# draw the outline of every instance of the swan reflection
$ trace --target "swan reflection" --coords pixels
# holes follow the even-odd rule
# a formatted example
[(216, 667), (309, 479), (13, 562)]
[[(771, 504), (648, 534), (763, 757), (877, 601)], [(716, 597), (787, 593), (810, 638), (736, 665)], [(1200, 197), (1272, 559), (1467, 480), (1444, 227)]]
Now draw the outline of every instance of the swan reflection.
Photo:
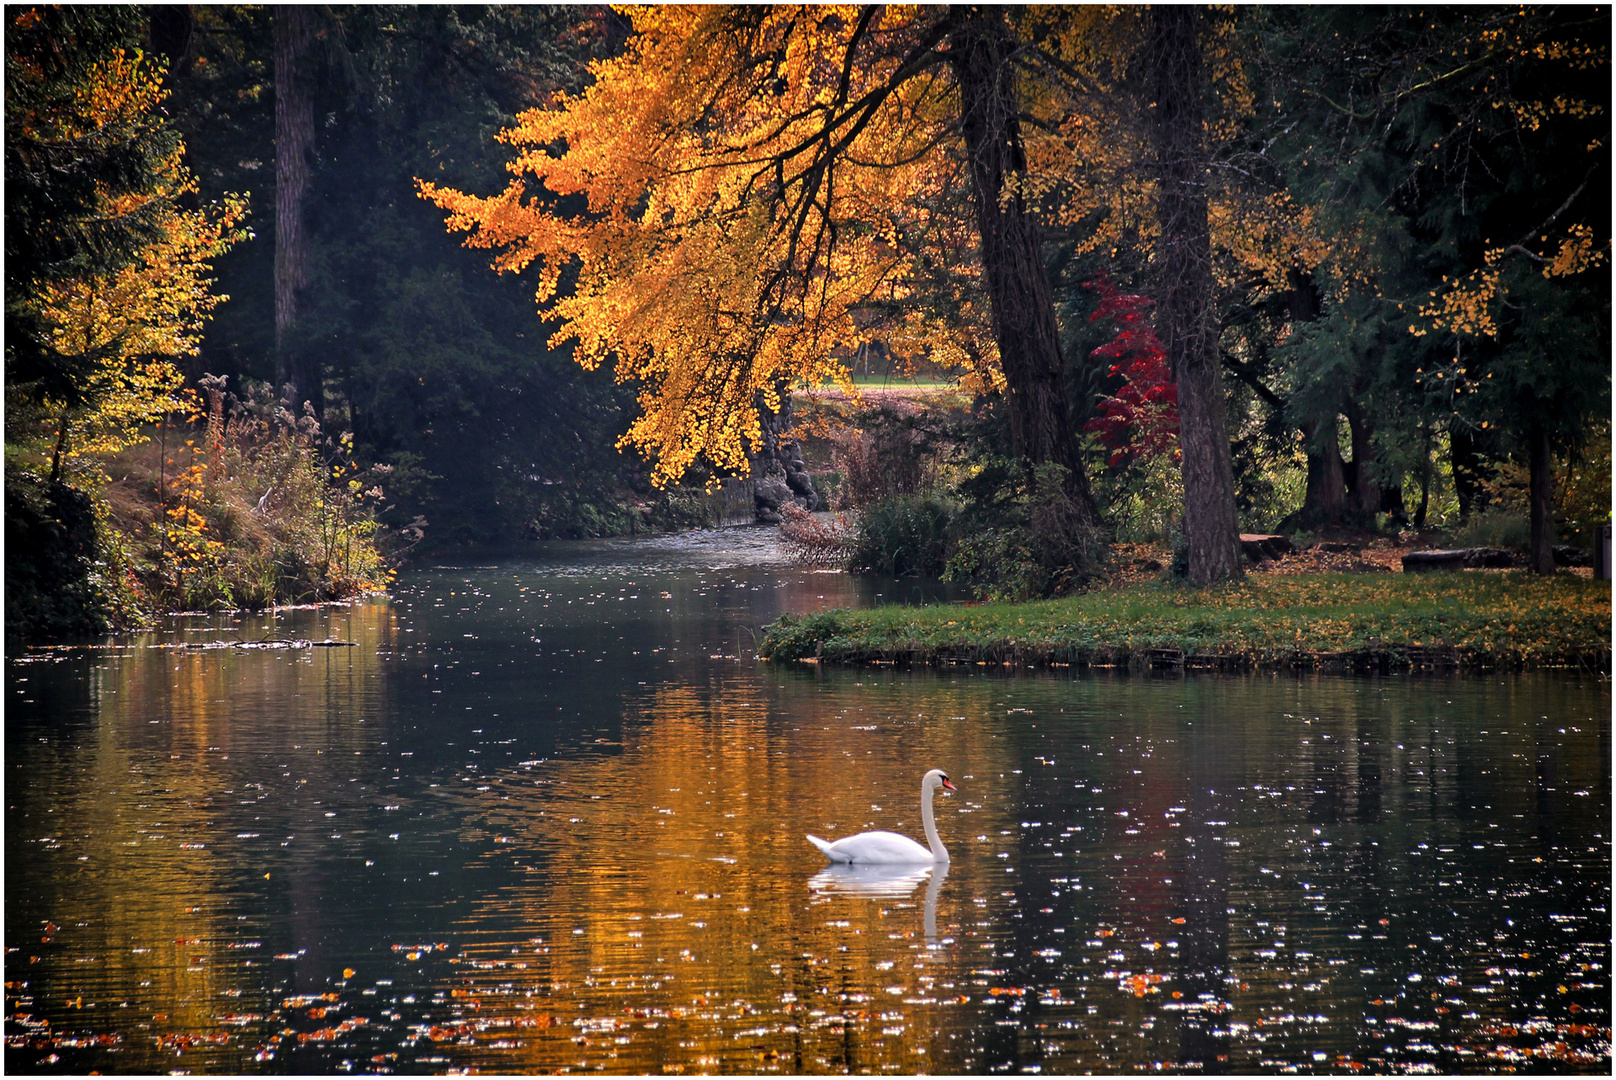
[(916, 887), (923, 881), (927, 883), (923, 912), (925, 937), (929, 943), (936, 939), (936, 909), (941, 887), (949, 872), (948, 862), (921, 866), (867, 865), (833, 864), (813, 875), (807, 882), (810, 891), (822, 894), (840, 894), (883, 899), (904, 899), (912, 895)]

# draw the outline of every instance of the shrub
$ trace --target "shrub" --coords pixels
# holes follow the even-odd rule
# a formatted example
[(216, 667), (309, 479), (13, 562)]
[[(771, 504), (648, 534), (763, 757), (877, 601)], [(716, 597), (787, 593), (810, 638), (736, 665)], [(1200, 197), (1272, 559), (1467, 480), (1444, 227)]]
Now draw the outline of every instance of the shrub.
[(952, 527), (958, 512), (957, 504), (937, 494), (899, 495), (880, 499), (866, 507), (859, 521), (848, 564), (854, 569), (894, 576), (941, 576), (948, 565), (952, 547)]
[(864, 429), (845, 428), (834, 436), (831, 456), (834, 469), (839, 475), (838, 508), (857, 510), (891, 497), (911, 495), (935, 485), (937, 468), (935, 448), (936, 432), (923, 429), (925, 418), (911, 405), (905, 410), (888, 406), (871, 411), (862, 421)]
[(1530, 545), (1530, 529), (1528, 516), (1523, 512), (1501, 507), (1494, 507), (1473, 515), (1471, 520), (1452, 533), (1451, 542), (1458, 547), (1491, 547), (1525, 551)]
[(1080, 589), (1099, 569), (1108, 555), (1104, 533), (1085, 524), (1082, 514), (1065, 489), (1065, 467), (1053, 464), (1038, 466), (1029, 474), (1016, 462), (1001, 459), (987, 463), (963, 488), (970, 500), (956, 530), (956, 541), (944, 577), (974, 584), (984, 597), (992, 599), (1023, 599), (1061, 595)]
[(294, 424), (261, 393), (241, 402), (226, 422), (218, 409), (205, 427), (166, 423), (149, 439), (108, 460), (106, 544), (125, 549), (142, 607), (148, 611), (267, 607), (274, 604), (340, 599), (382, 589), (392, 576), (378, 543), (381, 534), (373, 513), (382, 498), (386, 468), (360, 469), (351, 458), (351, 440), (346, 436), (327, 442), (310, 416)]
[(779, 528), (788, 550), (796, 561), (816, 566), (839, 567), (847, 563), (854, 550), (856, 531), (844, 514), (818, 515), (809, 512), (794, 502), (787, 502), (781, 506), (782, 522)]

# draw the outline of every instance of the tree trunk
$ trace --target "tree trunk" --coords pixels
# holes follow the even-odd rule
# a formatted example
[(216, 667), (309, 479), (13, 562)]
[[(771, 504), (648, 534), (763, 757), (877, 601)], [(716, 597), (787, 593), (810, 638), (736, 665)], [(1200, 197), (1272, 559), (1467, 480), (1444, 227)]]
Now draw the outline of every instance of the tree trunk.
[[(1337, 417), (1332, 415), (1326, 423), (1308, 422), (1300, 424), (1307, 464), (1307, 475), (1303, 505), (1286, 522), (1309, 529), (1343, 524), (1346, 511), (1346, 469), (1340, 453)], [(1293, 268), (1289, 272), (1288, 309), (1292, 322), (1307, 322), (1318, 319), (1320, 308), (1319, 289), (1310, 274)]]
[(292, 332), (298, 317), (299, 292), (307, 285), (308, 245), (303, 222), (303, 203), (309, 183), (308, 157), (313, 143), (313, 100), (300, 69), (314, 35), (311, 7), (300, 5), (277, 5), (274, 9), (276, 172), (275, 258), (274, 262), (276, 370), (277, 384), (293, 386), (286, 404), (296, 416), (304, 399), (313, 403), (318, 417), (324, 405), (318, 367), (312, 373), (296, 354)]
[(1552, 509), (1553, 505), (1553, 484), (1551, 447), (1547, 429), (1534, 425), (1529, 435), (1530, 551), (1529, 560), (1532, 573), (1550, 575), (1554, 574)]
[(1414, 528), (1424, 529), (1426, 522), (1432, 476), (1430, 459), (1431, 449), (1431, 428), (1429, 422), (1424, 422), (1421, 427), (1422, 443), (1420, 475), (1420, 498), (1414, 520)]
[(59, 421), (57, 437), (54, 444), (49, 479), (52, 486), (60, 482), (62, 470), (62, 464), (68, 439), (69, 427), (69, 410), (64, 407)]
[(1459, 507), (1459, 516), (1461, 523), (1468, 522), (1473, 514), (1485, 507), (1486, 495), (1481, 483), (1485, 472), (1473, 436), (1460, 423), (1456, 422), (1449, 425), (1450, 459), (1452, 478)]
[(1158, 334), (1164, 345), (1179, 395), (1181, 465), (1185, 494), (1185, 535), (1189, 549), (1189, 580), (1201, 585), (1244, 577), (1235, 510), (1231, 457), (1217, 348), (1206, 188), (1208, 164), (1204, 140), (1204, 75), (1198, 38), (1199, 12), (1193, 7), (1153, 5), (1147, 53), (1150, 58), (1154, 104), (1153, 131), (1159, 167), (1158, 213), (1161, 233), (1155, 260), (1160, 274)]
[(1084, 523), (1099, 528), (1100, 519), (1078, 451), (1068, 407), (1058, 329), (1052, 294), (1045, 272), (1040, 231), (1015, 181), (1027, 168), (1017, 117), (1018, 99), (1010, 30), (1000, 9), (985, 8), (964, 16), (951, 36), (953, 68), (961, 96), (961, 128), (970, 164), (985, 281), (990, 300), (992, 321), (1004, 375), (1013, 449), (1016, 455), (1035, 465), (1054, 463), (1066, 468), (1065, 488)]
[(1352, 449), (1352, 466), (1348, 491), (1353, 515), (1367, 527), (1373, 527), (1375, 516), (1382, 508), (1382, 490), (1375, 476), (1372, 441), (1372, 427), (1366, 416), (1357, 408), (1349, 408), (1347, 413)]
[(1343, 523), (1346, 505), (1345, 471), (1340, 452), (1336, 420), (1333, 416), (1327, 424), (1303, 424), (1302, 430), (1307, 461), (1307, 480), (1303, 506), (1296, 516), (1297, 522), (1306, 528), (1316, 528), (1322, 525), (1338, 525)]

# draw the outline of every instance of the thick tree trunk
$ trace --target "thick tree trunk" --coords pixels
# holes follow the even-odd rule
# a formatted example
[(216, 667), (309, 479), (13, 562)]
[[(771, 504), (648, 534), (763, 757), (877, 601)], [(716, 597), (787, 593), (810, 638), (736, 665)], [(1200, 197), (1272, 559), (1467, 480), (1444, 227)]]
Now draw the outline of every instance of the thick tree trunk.
[(1529, 448), (1530, 550), (1529, 560), (1532, 573), (1552, 576), (1555, 568), (1553, 553), (1553, 486), (1551, 446), (1547, 430), (1535, 426), (1528, 436)]
[(755, 518), (759, 523), (778, 524), (782, 519), (781, 510), (785, 503), (793, 502), (810, 512), (818, 508), (818, 496), (803, 460), (799, 443), (791, 437), (793, 405), (788, 384), (776, 385), (780, 401), (780, 411), (776, 413), (768, 407), (761, 390), (754, 399), (762, 427), (763, 445), (749, 462), (754, 489)]
[(1178, 390), (1183, 481), (1185, 490), (1185, 534), (1189, 549), (1189, 580), (1199, 585), (1244, 577), (1235, 510), (1231, 457), (1217, 348), (1206, 188), (1208, 163), (1204, 140), (1204, 75), (1198, 34), (1197, 8), (1158, 5), (1151, 8), (1151, 27), (1146, 49), (1150, 59), (1154, 102), (1153, 133), (1159, 161), (1158, 211), (1161, 234), (1155, 258), (1160, 275), (1158, 328)]
[(1348, 492), (1353, 516), (1367, 526), (1373, 526), (1375, 516), (1382, 508), (1382, 490), (1378, 482), (1372, 444), (1373, 428), (1367, 417), (1359, 409), (1353, 408), (1347, 412), (1352, 448), (1352, 467)]
[(1307, 528), (1315, 528), (1322, 525), (1338, 525), (1343, 522), (1346, 508), (1345, 471), (1340, 452), (1336, 421), (1333, 416), (1328, 424), (1321, 425), (1307, 424), (1302, 427), (1308, 470), (1303, 506), (1296, 516), (1297, 522)]
[(287, 403), (295, 415), (304, 401), (312, 401), (318, 417), (324, 407), (319, 367), (303, 361), (296, 353), (292, 330), (297, 320), (300, 291), (307, 285), (308, 245), (303, 219), (303, 203), (309, 183), (309, 156), (313, 142), (313, 102), (302, 71), (302, 59), (314, 39), (312, 7), (300, 5), (277, 5), (274, 9), (276, 172), (275, 258), (274, 262), (276, 367), (277, 384), (294, 386)]
[(1067, 468), (1066, 491), (1078, 508), (1079, 517), (1097, 529), (1100, 520), (1079, 455), (1065, 391), (1063, 365), (1052, 293), (1044, 270), (1041, 232), (1014, 179), (1027, 171), (1019, 126), (1016, 78), (1010, 58), (1013, 40), (1002, 10), (989, 7), (964, 15), (951, 36), (953, 68), (960, 91), (962, 132), (971, 169), (985, 280), (991, 304), (992, 322), (1007, 385), (1006, 394), (1014, 453), (1036, 465), (1054, 463)]

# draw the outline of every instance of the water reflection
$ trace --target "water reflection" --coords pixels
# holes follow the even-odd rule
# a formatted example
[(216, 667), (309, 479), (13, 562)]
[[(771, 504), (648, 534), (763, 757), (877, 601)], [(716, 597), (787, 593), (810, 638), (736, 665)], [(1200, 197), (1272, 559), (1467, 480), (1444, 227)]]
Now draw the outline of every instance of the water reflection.
[(922, 882), (926, 883), (923, 910), (923, 923), (925, 939), (929, 945), (937, 944), (937, 900), (949, 870), (948, 862), (915, 868), (904, 868), (876, 865), (833, 864), (809, 878), (807, 883), (810, 892), (882, 899), (907, 899)]
[[(572, 561), (438, 569), (412, 576), (390, 602), (231, 621), (182, 620), (124, 649), (33, 654), (7, 661), (7, 1066), (14, 1071), (360, 1071), (859, 1072), (1128, 1071), (1153, 1062), (1212, 1071), (1599, 1069), (1609, 1067), (1609, 685), (1553, 676), (1421, 680), (1024, 678), (774, 668), (745, 659), (747, 634), (782, 609), (859, 601), (849, 578), (723, 563), (722, 550), (619, 546)], [(954, 862), (942, 867), (828, 868), (801, 833), (920, 832), (913, 777), (942, 764), (962, 790), (935, 807)], [(354, 649), (274, 652), (137, 648), (236, 635), (354, 639)]]
[(939, 884), (947, 873), (947, 864), (938, 864), (938, 871), (934, 876), (932, 864), (919, 867), (899, 867), (880, 865), (831, 864), (807, 880), (810, 891), (848, 894), (869, 897), (904, 898), (910, 896), (921, 883), (935, 878)]

